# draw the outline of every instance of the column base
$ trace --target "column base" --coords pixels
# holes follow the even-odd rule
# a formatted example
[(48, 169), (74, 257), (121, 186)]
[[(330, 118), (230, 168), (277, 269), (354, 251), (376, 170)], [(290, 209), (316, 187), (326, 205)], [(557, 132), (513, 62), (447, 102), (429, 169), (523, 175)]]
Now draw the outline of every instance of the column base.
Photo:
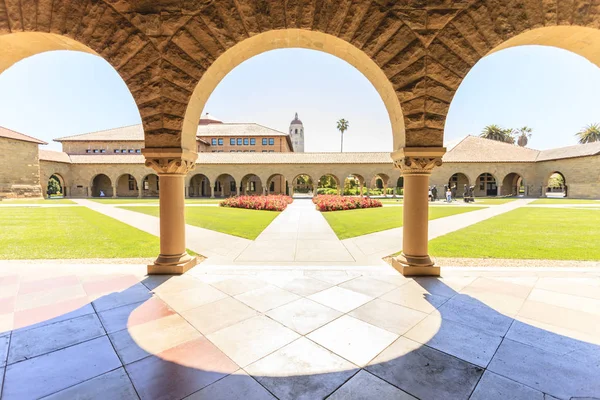
[(181, 254), (183, 255), (174, 256), (159, 255), (154, 264), (147, 265), (147, 273), (150, 275), (162, 275), (166, 274), (171, 275), (182, 274), (194, 267), (197, 263), (197, 258), (193, 257), (186, 253)]
[(402, 253), (402, 254), (392, 259), (392, 266), (404, 276), (440, 276), (441, 272), (441, 268), (435, 265), (435, 262), (428, 256), (408, 256)]

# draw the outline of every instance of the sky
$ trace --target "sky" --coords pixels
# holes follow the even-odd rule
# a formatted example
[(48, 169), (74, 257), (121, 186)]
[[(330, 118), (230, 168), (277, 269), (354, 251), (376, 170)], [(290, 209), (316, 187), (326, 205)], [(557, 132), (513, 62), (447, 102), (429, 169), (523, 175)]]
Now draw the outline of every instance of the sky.
[[(340, 135), (336, 128), (336, 121), (345, 117), (350, 126), (344, 137), (344, 151), (392, 151), (391, 125), (384, 105), (375, 89), (359, 71), (342, 60), (328, 54), (305, 49), (280, 49), (261, 54), (242, 63), (225, 77), (210, 96), (204, 111), (226, 122), (256, 122), (286, 133), (296, 111), (305, 125), (305, 152), (340, 151)], [(534, 129), (528, 148), (545, 149), (576, 144), (575, 133), (587, 124), (600, 122), (600, 110), (597, 99), (600, 92), (600, 69), (578, 55), (555, 48), (536, 46), (522, 46), (501, 51), (481, 59), (469, 73), (459, 88), (451, 104), (445, 129), (445, 142), (478, 133), (488, 124), (514, 128), (526, 125)], [(104, 60), (96, 56), (75, 52), (60, 51), (40, 54), (21, 61), (0, 75), (0, 125), (49, 142), (49, 148), (60, 150), (60, 144), (51, 140), (55, 138), (140, 123), (140, 117), (133, 99), (126, 86), (115, 70)]]

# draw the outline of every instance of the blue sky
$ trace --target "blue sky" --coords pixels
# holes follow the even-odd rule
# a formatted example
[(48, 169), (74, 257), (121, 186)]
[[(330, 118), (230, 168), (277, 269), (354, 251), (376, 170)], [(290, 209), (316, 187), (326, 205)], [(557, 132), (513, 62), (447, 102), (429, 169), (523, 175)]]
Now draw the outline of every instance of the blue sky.
[[(361, 73), (343, 61), (327, 54), (303, 49), (283, 49), (262, 54), (243, 63), (226, 76), (210, 97), (205, 110), (224, 121), (235, 122), (256, 122), (285, 132), (296, 111), (305, 126), (306, 151), (339, 151), (339, 133), (336, 129), (336, 121), (343, 117), (351, 122), (344, 139), (344, 151), (388, 151), (392, 149), (391, 128), (385, 108), (376, 91)], [(534, 131), (528, 147), (542, 149), (576, 144), (574, 134), (585, 125), (600, 121), (600, 112), (597, 99), (600, 88), (600, 70), (582, 57), (559, 49), (535, 46), (528, 46), (504, 50), (482, 59), (471, 71), (462, 83), (451, 105), (445, 132), (446, 141), (477, 133), (486, 125), (495, 123), (505, 127), (530, 126)], [(0, 125), (48, 141), (51, 148), (61, 149), (52, 138), (140, 123), (140, 118), (133, 99), (119, 76), (104, 60), (91, 55), (73, 52), (52, 52), (38, 55), (22, 61), (0, 75)]]

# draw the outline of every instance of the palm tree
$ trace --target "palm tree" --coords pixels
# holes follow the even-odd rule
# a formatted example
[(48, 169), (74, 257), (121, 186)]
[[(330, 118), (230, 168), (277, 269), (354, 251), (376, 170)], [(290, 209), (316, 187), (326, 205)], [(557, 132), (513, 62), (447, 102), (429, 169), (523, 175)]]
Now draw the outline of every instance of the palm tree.
[(518, 137), (517, 142), (517, 144), (521, 147), (526, 147), (528, 143), (528, 140), (531, 136), (532, 129), (526, 126), (523, 127), (518, 129), (514, 131), (514, 134)]
[(600, 124), (590, 124), (584, 128), (579, 132), (575, 135), (578, 137), (580, 145), (581, 144), (596, 142), (600, 142)]
[(348, 129), (349, 125), (349, 123), (348, 121), (344, 119), (339, 119), (341, 120), (337, 121), (337, 128), (341, 133), (341, 152), (343, 152), (343, 136), (344, 132)]
[(493, 140), (509, 143), (514, 143), (514, 138), (512, 135), (512, 130), (502, 128), (497, 125), (493, 124), (485, 127), (481, 132), (480, 137)]

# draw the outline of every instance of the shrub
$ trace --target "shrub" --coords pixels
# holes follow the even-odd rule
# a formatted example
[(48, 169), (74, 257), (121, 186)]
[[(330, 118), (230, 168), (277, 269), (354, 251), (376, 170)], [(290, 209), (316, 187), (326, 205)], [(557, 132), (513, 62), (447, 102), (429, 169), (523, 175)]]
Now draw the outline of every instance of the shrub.
[(218, 204), (222, 207), (241, 208), (248, 209), (274, 211), (283, 211), (293, 200), (290, 196), (280, 195), (270, 195), (266, 196), (238, 196), (227, 198)]
[(313, 198), (313, 202), (315, 203), (318, 210), (322, 212), (331, 211), (347, 210), (365, 208), (382, 207), (382, 203), (378, 200), (365, 197), (346, 197), (334, 195), (320, 195)]

